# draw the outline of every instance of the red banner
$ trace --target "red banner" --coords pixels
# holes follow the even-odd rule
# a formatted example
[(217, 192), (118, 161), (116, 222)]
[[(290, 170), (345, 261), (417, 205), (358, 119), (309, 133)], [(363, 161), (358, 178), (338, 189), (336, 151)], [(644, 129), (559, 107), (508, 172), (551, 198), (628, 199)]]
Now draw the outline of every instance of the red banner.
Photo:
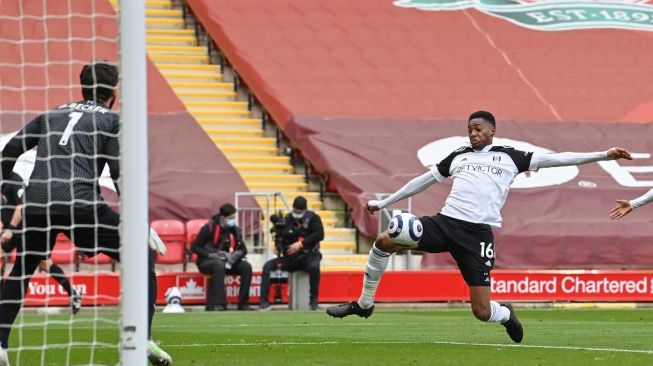
[[(100, 274), (88, 273), (73, 273), (68, 276), (69, 281), (74, 289), (83, 296), (83, 305), (87, 306), (108, 305), (115, 305), (119, 304), (120, 294), (120, 279), (119, 274), (113, 273), (104, 273)], [(31, 278), (28, 288), (24, 306), (67, 306), (70, 300), (65, 290), (57, 283), (53, 277), (42, 274), (37, 274)]]
[[(172, 287), (178, 287), (182, 295), (182, 304), (204, 304), (209, 283), (210, 278), (200, 273), (194, 272), (192, 273), (174, 273), (159, 275), (157, 282), (158, 287), (157, 296), (157, 303), (162, 304), (166, 303), (165, 294), (168, 289)], [(225, 276), (225, 287), (228, 303), (237, 303), (240, 286), (240, 276), (230, 275)], [(250, 303), (259, 303), (261, 277), (261, 273), (254, 273), (252, 279), (250, 290)], [(282, 300), (287, 303), (287, 285), (282, 283)]]
[[(653, 301), (653, 271), (522, 271), (498, 270), (493, 272), (492, 291), (494, 299), (526, 301), (573, 301), (622, 302)], [(401, 271), (385, 273), (376, 297), (377, 302), (409, 302), (468, 301), (470, 292), (457, 270), (436, 271)], [(119, 303), (120, 282), (118, 274), (75, 274), (69, 278), (77, 291), (84, 295), (83, 302), (84, 306), (103, 305), (115, 305)], [(204, 304), (206, 293), (208, 277), (198, 273), (175, 272), (158, 275), (157, 304), (165, 304), (165, 292), (172, 287), (178, 287), (182, 294), (183, 305)], [(358, 298), (362, 285), (362, 272), (325, 272), (321, 276), (320, 302), (343, 302)], [(25, 306), (67, 306), (69, 301), (65, 291), (50, 277), (36, 275), (30, 283)], [(225, 280), (227, 298), (230, 303), (236, 303), (240, 284), (238, 276), (227, 276)], [(250, 290), (250, 303), (259, 303), (261, 273), (254, 273)], [(284, 283), (282, 289), (283, 303), (287, 302), (288, 288)]]
[(536, 301), (653, 301), (653, 271), (571, 271), (567, 272), (541, 271), (497, 271), (493, 273), (492, 290), (494, 298), (517, 300)]

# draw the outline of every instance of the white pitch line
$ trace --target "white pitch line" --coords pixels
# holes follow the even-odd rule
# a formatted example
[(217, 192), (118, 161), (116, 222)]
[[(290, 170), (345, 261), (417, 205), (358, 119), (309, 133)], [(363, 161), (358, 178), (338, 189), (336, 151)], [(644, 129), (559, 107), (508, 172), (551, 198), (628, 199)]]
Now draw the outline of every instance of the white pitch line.
[(421, 344), (474, 346), (485, 347), (527, 348), (536, 349), (551, 349), (581, 351), (608, 352), (631, 353), (637, 353), (653, 355), (653, 350), (641, 350), (608, 348), (580, 347), (569, 346), (505, 344), (467, 342), (443, 341), (344, 341), (322, 341), (318, 342), (266, 342), (256, 343), (252, 342), (234, 343), (195, 344), (162, 344), (163, 347), (179, 348), (190, 347), (212, 347), (219, 346), (223, 347), (262, 346), (315, 345), (349, 345), (353, 344), (364, 345), (375, 345), (410, 344), (417, 345)]
[[(276, 328), (283, 327), (311, 327), (315, 326), (328, 327), (356, 327), (361, 326), (365, 327), (374, 326), (422, 326), (426, 324), (417, 322), (409, 323), (371, 323), (367, 322), (363, 323), (335, 323), (319, 323), (285, 324), (206, 324), (202, 326), (203, 329), (226, 328), (261, 328), (272, 327)], [(79, 329), (116, 329), (116, 325), (110, 324), (101, 326), (79, 326), (75, 325), (65, 326), (47, 326), (48, 330), (66, 330), (70, 328)], [(153, 325), (154, 329), (168, 328), (173, 329), (180, 329), (197, 328), (193, 325)], [(42, 328), (44, 324), (38, 324), (34, 325), (21, 325), (20, 328), (29, 329)], [(436, 325), (440, 326), (443, 324), (456, 324), (453, 322), (443, 323), (441, 322)]]
[[(291, 324), (220, 324), (206, 325), (203, 327), (214, 328), (246, 328), (253, 327), (251, 328), (272, 327), (311, 327), (315, 326), (326, 327), (334, 327), (351, 326), (355, 327), (362, 326), (419, 326), (430, 325), (418, 322), (410, 323), (368, 323), (370, 322), (362, 323), (339, 323), (341, 324), (335, 323), (313, 323)], [(155, 328), (179, 328), (180, 326), (176, 325), (164, 325), (160, 326), (155, 326)], [(187, 328), (195, 328), (195, 326), (181, 326)], [(436, 325), (440, 325), (443, 323), (439, 323)], [(455, 323), (451, 322), (449, 323), (453, 324)]]
[[(428, 324), (417, 322), (412, 322), (408, 323), (402, 322), (388, 322), (376, 323), (366, 322), (354, 323), (336, 322), (330, 323), (300, 323), (278, 324), (250, 324), (246, 323), (236, 324), (207, 324), (203, 325), (203, 329), (218, 329), (241, 328), (278, 328), (282, 327), (297, 328), (301, 328), (317, 326), (322, 327), (365, 327), (388, 326), (420, 326), (428, 328), (432, 327), (436, 327), (440, 328), (445, 325), (460, 324), (452, 321), (444, 322), (440, 321), (436, 323)], [(104, 324), (96, 326), (92, 326), (88, 325), (82, 326), (74, 324), (66, 325), (56, 324), (56, 326), (40, 323), (42, 324), (29, 324), (15, 325), (15, 327), (29, 330), (40, 329), (45, 326), (50, 330), (87, 329), (116, 329), (116, 324)], [(179, 324), (175, 325), (154, 325), (153, 329), (195, 329), (196, 325), (190, 325)], [(565, 321), (566, 325), (582, 324), (586, 325), (593, 321)], [(631, 322), (625, 321), (615, 321), (610, 324), (631, 324)]]
[[(567, 346), (545, 345), (513, 344), (481, 343), (471, 342), (441, 341), (321, 341), (309, 342), (251, 342), (229, 343), (201, 343), (179, 344), (169, 344), (165, 343), (161, 345), (164, 348), (192, 348), (215, 347), (231, 347), (282, 346), (345, 345), (452, 345), (486, 347), (513, 348), (556, 350), (582, 351), (603, 352), (626, 353), (653, 355), (653, 350), (644, 350), (609, 348), (583, 347)], [(101, 343), (94, 345), (79, 343), (74, 348), (116, 348), (119, 346), (106, 343)], [(70, 344), (56, 344), (52, 345), (45, 345), (43, 349), (66, 349), (70, 347)], [(19, 350), (10, 348), (9, 352), (15, 352)], [(34, 349), (39, 349), (39, 347), (30, 347)]]

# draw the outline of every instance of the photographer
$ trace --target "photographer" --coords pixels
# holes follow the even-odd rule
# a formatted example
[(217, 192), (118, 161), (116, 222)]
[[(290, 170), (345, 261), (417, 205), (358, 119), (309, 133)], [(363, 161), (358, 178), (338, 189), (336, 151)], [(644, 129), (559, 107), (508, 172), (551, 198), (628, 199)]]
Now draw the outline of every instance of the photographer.
[(310, 290), (310, 304), (311, 310), (318, 310), (318, 296), (320, 276), (320, 263), (322, 256), (319, 250), (319, 243), (324, 237), (324, 230), (321, 219), (316, 213), (307, 209), (307, 201), (303, 196), (297, 196), (293, 203), (293, 211), (282, 219), (278, 219), (273, 229), (275, 234), (275, 250), (279, 256), (265, 263), (262, 276), (260, 306), (261, 311), (269, 308), (270, 273), (277, 269), (290, 272), (301, 270), (309, 272)]
[(236, 226), (236, 208), (227, 202), (220, 207), (219, 213), (213, 216), (209, 223), (202, 227), (191, 247), (192, 252), (198, 255), (196, 263), (200, 273), (211, 275), (210, 287), (207, 292), (206, 310), (211, 311), (215, 310), (222, 311), (227, 309), (226, 293), (224, 284), (225, 273), (240, 275), (240, 284), (238, 310), (249, 310), (249, 293), (252, 275), (252, 267), (246, 260), (247, 249), (242, 237), (242, 230)]

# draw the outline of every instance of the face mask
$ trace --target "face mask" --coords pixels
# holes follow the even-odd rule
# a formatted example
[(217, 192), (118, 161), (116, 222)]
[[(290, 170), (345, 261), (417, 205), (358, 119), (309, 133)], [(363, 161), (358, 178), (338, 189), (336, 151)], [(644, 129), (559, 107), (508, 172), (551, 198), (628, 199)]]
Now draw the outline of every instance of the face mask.
[(304, 212), (300, 213), (293, 212), (292, 215), (292, 217), (296, 219), (300, 219), (304, 217)]
[(226, 219), (224, 222), (226, 227), (235, 227), (236, 225), (236, 219), (234, 218), (230, 219)]

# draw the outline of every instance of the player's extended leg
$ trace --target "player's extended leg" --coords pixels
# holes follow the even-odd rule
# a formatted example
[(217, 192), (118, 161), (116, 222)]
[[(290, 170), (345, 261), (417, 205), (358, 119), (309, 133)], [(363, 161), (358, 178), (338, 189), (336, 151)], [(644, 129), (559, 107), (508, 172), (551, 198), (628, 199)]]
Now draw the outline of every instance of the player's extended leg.
[[(19, 248), (12, 270), (5, 281), (3, 281), (3, 287), (0, 293), (0, 347), (4, 349), (8, 348), (9, 335), (13, 324), (17, 315), (20, 310), (24, 296), (27, 294), (29, 282), (33, 274), (41, 262), (45, 257), (48, 247), (48, 232), (35, 230), (28, 230), (24, 237), (25, 241), (18, 244)], [(25, 216), (26, 227), (47, 227), (46, 220), (41, 217)], [(56, 233), (50, 236), (49, 249), (54, 243)], [(29, 242), (28, 250), (30, 254), (23, 254), (26, 250), (20, 250), (20, 248), (27, 245)]]
[(389, 236), (387, 230), (378, 236), (369, 254), (364, 275), (363, 288), (359, 300), (333, 306), (327, 308), (326, 313), (333, 317), (342, 318), (351, 315), (356, 315), (367, 318), (372, 314), (374, 307), (374, 297), (382, 276), (387, 266), (391, 254), (405, 250), (416, 249), (418, 245), (408, 248), (399, 246), (394, 243)]
[(152, 250), (148, 250), (148, 339), (151, 339), (151, 330), (153, 321), (153, 317), (156, 309), (157, 281), (155, 269), (155, 254)]
[(157, 280), (155, 269), (155, 255), (153, 251), (148, 249), (148, 345), (147, 343), (148, 350), (147, 352), (149, 361), (156, 366), (168, 366), (172, 365), (172, 359), (170, 355), (159, 347), (152, 338), (152, 327), (153, 319), (156, 308)]
[(73, 291), (71, 285), (66, 276), (62, 268), (56, 264), (52, 263), (49, 268), (49, 272), (52, 276), (62, 287), (68, 294), (69, 296), (73, 296)]
[[(94, 211), (92, 215), (77, 215), (74, 222), (77, 224), (94, 224), (90, 229), (87, 225), (79, 225), (74, 228), (69, 238), (79, 248), (86, 251), (91, 255), (96, 254), (92, 252), (103, 253), (117, 261), (120, 261), (120, 234), (118, 229), (120, 222), (120, 216), (114, 211), (107, 206), (98, 206)], [(155, 264), (153, 253), (148, 248), (148, 338), (151, 337), (151, 333), (152, 321), (155, 309), (156, 293), (156, 275), (154, 266)], [(148, 342), (148, 358), (153, 365), (171, 365), (172, 361), (171, 357), (150, 339)], [(146, 241), (143, 245), (147, 245)]]
[[(81, 295), (76, 292), (72, 287), (62, 268), (55, 263), (51, 263), (48, 271), (57, 282), (62, 286), (69, 296), (70, 300), (71, 310), (74, 315), (78, 313), (82, 306), (82, 299)], [(48, 261), (44, 261), (46, 266)]]
[(517, 343), (521, 342), (523, 338), (523, 329), (511, 305), (507, 303), (500, 303), (490, 300), (491, 291), (489, 286), (470, 286), (470, 298), (473, 315), (478, 319), (490, 323), (500, 323), (505, 327), (508, 334), (513, 341)]
[(23, 258), (17, 257), (13, 267), (7, 278), (3, 283), (3, 287), (0, 293), (0, 346), (5, 349), (8, 348), (8, 341), (10, 332), (14, 321), (21, 307), (22, 301), (28, 290), (29, 282), (39, 263), (44, 258), (39, 255), (28, 254)]

